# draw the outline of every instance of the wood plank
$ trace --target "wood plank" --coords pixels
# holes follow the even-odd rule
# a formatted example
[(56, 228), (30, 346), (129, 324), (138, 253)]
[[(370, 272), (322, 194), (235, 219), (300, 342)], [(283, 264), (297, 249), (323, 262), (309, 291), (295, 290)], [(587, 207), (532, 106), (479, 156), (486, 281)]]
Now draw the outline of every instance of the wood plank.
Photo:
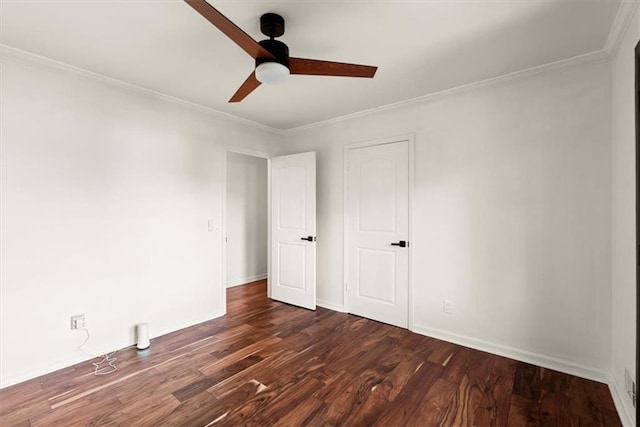
[(536, 401), (540, 400), (541, 391), (542, 371), (539, 367), (523, 362), (519, 362), (516, 367), (513, 390), (513, 394), (529, 400)]
[(421, 410), (420, 407), (423, 398), (434, 384), (441, 376), (444, 369), (441, 365), (435, 364), (427, 361), (423, 363), (410, 379), (391, 405), (387, 406), (375, 424), (380, 426), (397, 425), (407, 425), (415, 419), (415, 414)]
[(572, 417), (569, 408), (569, 398), (561, 394), (545, 390), (543, 390), (541, 396), (539, 408), (539, 416), (540, 426), (547, 427), (580, 425), (579, 418), (578, 416)]
[(491, 358), (489, 354), (480, 352), (472, 349), (464, 349), (453, 354), (443, 372), (442, 378), (450, 382), (458, 385), (456, 398), (457, 402), (455, 409), (454, 425), (474, 425), (476, 411), (479, 406), (484, 395), (487, 384), (491, 374), (491, 369), (495, 361)]
[(312, 395), (323, 402), (331, 402), (337, 398), (342, 393), (358, 378), (353, 374), (347, 371), (343, 371), (336, 375), (327, 374), (327, 378), (324, 382), (326, 385)]
[(241, 348), (234, 352), (200, 368), (200, 372), (204, 375), (210, 375), (220, 371), (246, 357), (251, 356), (281, 341), (281, 338), (277, 337), (270, 337), (270, 338), (256, 342)]
[(156, 395), (149, 399), (128, 399), (128, 403), (124, 403), (113, 410), (104, 414), (100, 418), (99, 425), (116, 425), (125, 418), (130, 425), (158, 425), (181, 403), (170, 394), (166, 394), (156, 393)]
[(274, 425), (278, 427), (301, 426), (307, 426), (315, 416), (315, 415), (320, 409), (324, 407), (324, 403), (311, 395), (296, 406), (294, 410), (292, 410), (286, 415), (278, 420)]
[(384, 377), (383, 371), (373, 369), (369, 369), (359, 376), (361, 377), (350, 386), (351, 393), (355, 400), (344, 421), (344, 425), (365, 426), (373, 425), (377, 420), (388, 405), (388, 401), (378, 396), (374, 392)]
[[(376, 377), (360, 376), (354, 379), (343, 391), (325, 399), (326, 407), (319, 415), (329, 425), (366, 425), (361, 423), (357, 423), (355, 419), (365, 417), (369, 411), (374, 410), (382, 411), (385, 407), (381, 404), (376, 408), (371, 408), (372, 403), (383, 401), (371, 393), (372, 387), (380, 381)], [(369, 400), (373, 401), (368, 404), (365, 403)], [(366, 404), (366, 408), (362, 406)]]
[(234, 375), (263, 360), (262, 358), (254, 354), (252, 354), (231, 364), (223, 367), (214, 373), (185, 386), (171, 394), (182, 403), (201, 393), (224, 380)]
[(187, 401), (182, 403), (171, 412), (166, 418), (161, 425), (164, 426), (180, 426), (195, 425), (202, 426), (207, 425), (216, 420), (222, 421), (230, 411), (255, 395), (260, 392), (260, 384), (253, 382), (246, 382), (235, 389), (223, 399), (218, 399), (208, 392), (202, 393)]
[[(260, 425), (265, 425), (277, 421), (286, 416), (293, 410), (303, 403), (306, 399), (323, 386), (323, 383), (312, 377), (306, 377), (297, 382), (291, 382), (284, 380), (269, 388), (275, 392), (272, 399), (268, 401), (268, 405), (257, 414), (255, 414), (252, 420)], [(233, 421), (233, 415), (228, 420)]]
[[(394, 401), (415, 373), (425, 362), (410, 352), (399, 352), (402, 358), (392, 370), (388, 372), (384, 379), (376, 388), (373, 392), (378, 396), (388, 401)], [(392, 352), (386, 356), (392, 358), (396, 355)]]
[(412, 426), (428, 426), (451, 425), (463, 425), (461, 424), (455, 424), (455, 416), (458, 406), (462, 404), (457, 398), (457, 385), (442, 378), (438, 378), (418, 405), (415, 412), (415, 416), (406, 424)]
[(507, 425), (516, 367), (518, 362), (509, 359), (496, 356), (492, 356), (493, 362), (490, 373), (489, 380), (482, 399), (474, 417), (475, 422), (477, 426), (498, 427)]
[(83, 399), (75, 400), (64, 406), (34, 416), (29, 419), (32, 426), (46, 426), (63, 425), (67, 426), (76, 425), (99, 425), (100, 421), (114, 411), (122, 407), (121, 401), (108, 390), (102, 390)]
[(577, 415), (583, 424), (597, 425), (600, 426), (617, 425), (621, 422), (613, 405), (611, 396), (608, 390), (607, 385), (593, 381), (576, 377), (571, 377), (569, 381), (569, 404), (572, 413)]
[(539, 412), (539, 406), (537, 402), (528, 399), (519, 395), (514, 394), (511, 399), (511, 403), (508, 418), (507, 425), (515, 427), (531, 427), (540, 425)]

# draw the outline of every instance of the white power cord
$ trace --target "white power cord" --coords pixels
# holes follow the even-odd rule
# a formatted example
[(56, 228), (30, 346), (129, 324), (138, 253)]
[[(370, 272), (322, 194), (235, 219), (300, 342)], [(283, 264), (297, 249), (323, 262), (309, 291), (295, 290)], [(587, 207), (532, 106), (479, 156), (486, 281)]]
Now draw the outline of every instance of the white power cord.
[[(80, 328), (86, 333), (86, 337), (84, 341), (78, 346), (78, 350), (89, 356), (96, 358), (101, 358), (100, 362), (93, 362), (94, 368), (94, 375), (106, 375), (117, 371), (117, 367), (115, 363), (117, 358), (113, 357), (119, 350), (110, 353), (106, 353), (99, 355), (92, 354), (86, 351), (84, 347), (90, 338), (90, 334), (88, 328)], [(106, 366), (100, 366), (106, 363)]]

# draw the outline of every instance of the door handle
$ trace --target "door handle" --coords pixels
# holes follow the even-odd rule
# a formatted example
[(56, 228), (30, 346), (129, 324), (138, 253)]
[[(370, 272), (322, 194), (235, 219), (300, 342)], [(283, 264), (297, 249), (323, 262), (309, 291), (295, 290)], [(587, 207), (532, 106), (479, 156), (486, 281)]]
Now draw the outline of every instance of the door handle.
[(402, 240), (397, 243), (391, 243), (392, 246), (396, 246), (403, 247), (403, 248), (407, 246), (407, 242), (403, 240)]
[(311, 242), (316, 240), (317, 239), (313, 236), (309, 236), (305, 237), (302, 237), (301, 240), (305, 240)]

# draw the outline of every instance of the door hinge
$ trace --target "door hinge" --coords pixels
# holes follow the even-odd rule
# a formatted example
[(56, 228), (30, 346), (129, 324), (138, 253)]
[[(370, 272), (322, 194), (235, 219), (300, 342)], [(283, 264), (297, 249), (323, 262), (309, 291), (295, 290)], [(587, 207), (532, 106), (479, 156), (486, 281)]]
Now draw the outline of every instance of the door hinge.
[(347, 172), (350, 171), (350, 164), (348, 161), (346, 165), (346, 170)]
[(349, 292), (347, 291), (349, 291), (349, 286), (348, 282), (345, 282), (345, 291)]

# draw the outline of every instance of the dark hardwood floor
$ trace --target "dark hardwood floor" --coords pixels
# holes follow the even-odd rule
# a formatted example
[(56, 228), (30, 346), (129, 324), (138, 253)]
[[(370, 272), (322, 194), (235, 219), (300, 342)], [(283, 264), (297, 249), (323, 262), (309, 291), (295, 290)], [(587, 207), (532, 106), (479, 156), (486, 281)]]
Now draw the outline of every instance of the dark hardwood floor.
[(143, 426), (273, 425), (290, 426), (437, 426), (441, 425), (512, 426), (621, 426), (606, 385), (426, 337), (370, 320), (321, 308), (313, 312), (266, 299), (266, 283), (262, 281), (228, 290), (228, 315), (153, 340), (150, 351), (138, 354), (134, 347), (117, 353), (118, 372), (105, 376), (94, 376), (90, 361), (0, 391), (0, 426), (41, 426), (106, 425)]

